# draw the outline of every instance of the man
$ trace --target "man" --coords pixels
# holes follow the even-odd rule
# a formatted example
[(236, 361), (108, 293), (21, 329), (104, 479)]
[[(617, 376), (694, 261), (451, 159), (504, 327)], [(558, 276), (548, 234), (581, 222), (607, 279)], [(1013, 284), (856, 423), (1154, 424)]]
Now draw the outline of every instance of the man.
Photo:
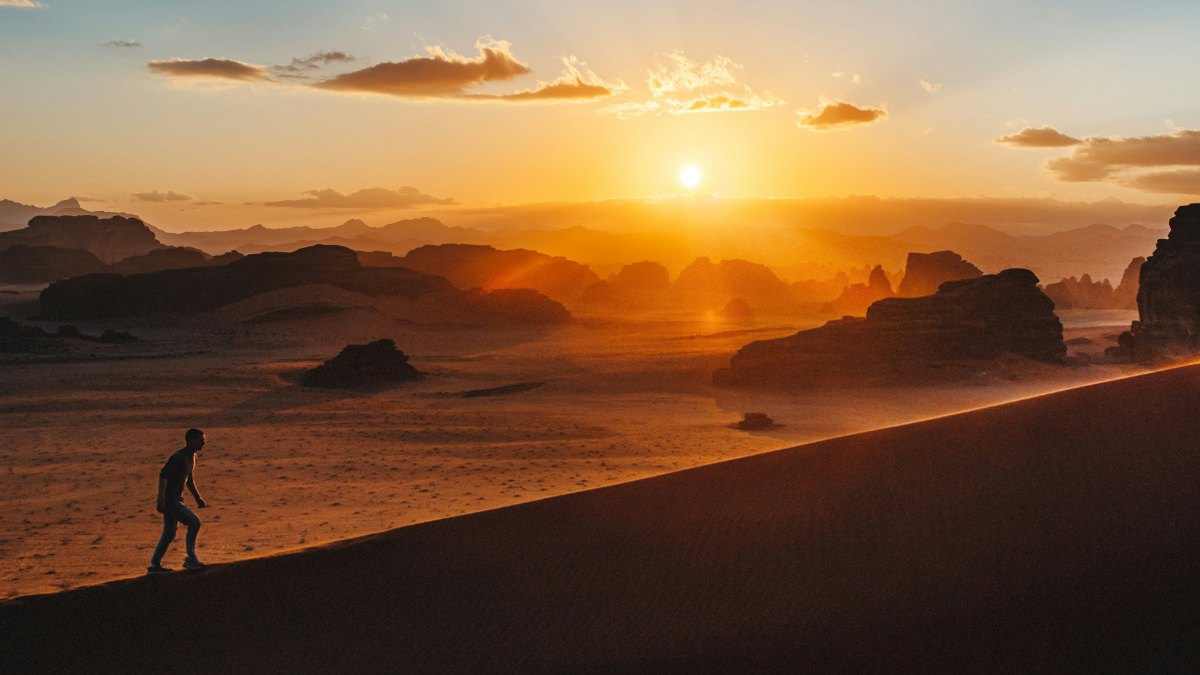
[(198, 507), (205, 508), (207, 504), (198, 491), (193, 476), (196, 454), (204, 447), (205, 441), (203, 431), (193, 428), (185, 433), (186, 446), (172, 454), (160, 472), (157, 499), (157, 511), (163, 514), (164, 527), (159, 541), (154, 551), (150, 565), (147, 569), (148, 574), (162, 574), (172, 570), (161, 565), (161, 559), (175, 536), (178, 523), (182, 522), (187, 526), (186, 545), (186, 556), (182, 567), (192, 570), (204, 569), (204, 564), (196, 557), (195, 544), (200, 525), (200, 519), (182, 503), (182, 492), (185, 484), (193, 496)]

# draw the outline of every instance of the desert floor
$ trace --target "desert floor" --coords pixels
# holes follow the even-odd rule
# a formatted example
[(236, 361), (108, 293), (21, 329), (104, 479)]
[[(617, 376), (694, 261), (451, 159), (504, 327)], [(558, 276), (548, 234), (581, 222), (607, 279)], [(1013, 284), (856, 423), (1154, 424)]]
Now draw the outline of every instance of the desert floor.
[[(191, 425), (205, 429), (209, 443), (200, 455), (195, 478), (210, 507), (201, 511), (200, 557), (213, 563), (262, 556), (380, 530), (603, 486), (811, 441), (921, 419), (1130, 374), (1132, 369), (1101, 363), (1098, 356), (1135, 315), (1129, 312), (1066, 312), (1066, 337), (1091, 340), (1072, 346), (1072, 364), (1060, 367), (1014, 362), (963, 387), (752, 393), (714, 388), (709, 374), (749, 340), (786, 335), (812, 323), (774, 321), (748, 327), (708, 321), (616, 319), (583, 315), (571, 326), (549, 330), (434, 329), (352, 313), (324, 319), (248, 326), (234, 322), (78, 324), (87, 332), (112, 326), (143, 338), (130, 346), (76, 345), (64, 354), (0, 356), (0, 599), (47, 592), (142, 574), (162, 524), (153, 506), (157, 470)], [(295, 384), (301, 373), (353, 341), (391, 337), (428, 376), (421, 382), (366, 393), (306, 390)], [(782, 426), (753, 434), (728, 427), (746, 411), (767, 412)], [(528, 392), (464, 399), (465, 391), (526, 382), (545, 383)], [(0, 315), (28, 316), (29, 292), (0, 296)], [(183, 555), (183, 529), (164, 562), (177, 567)]]

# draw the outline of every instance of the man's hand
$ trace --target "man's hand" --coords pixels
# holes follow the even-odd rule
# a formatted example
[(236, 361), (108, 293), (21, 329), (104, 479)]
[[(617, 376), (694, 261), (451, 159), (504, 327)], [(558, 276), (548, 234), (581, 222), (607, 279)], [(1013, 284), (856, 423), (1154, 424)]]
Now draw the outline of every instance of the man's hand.
[(204, 499), (197, 497), (196, 500), (198, 508), (204, 508), (208, 505)]

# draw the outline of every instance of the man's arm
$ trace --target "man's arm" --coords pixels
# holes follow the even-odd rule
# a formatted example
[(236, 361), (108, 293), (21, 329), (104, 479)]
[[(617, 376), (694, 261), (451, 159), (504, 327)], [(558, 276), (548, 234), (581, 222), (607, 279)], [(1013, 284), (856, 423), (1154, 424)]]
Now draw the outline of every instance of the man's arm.
[(206, 506), (206, 502), (201, 496), (197, 488), (191, 471), (189, 472), (186, 483), (187, 487), (193, 496), (199, 508), (203, 508)]
[(156, 505), (157, 511), (161, 513), (164, 512), (165, 506), (165, 492), (167, 481), (165, 478), (160, 478), (158, 486)]

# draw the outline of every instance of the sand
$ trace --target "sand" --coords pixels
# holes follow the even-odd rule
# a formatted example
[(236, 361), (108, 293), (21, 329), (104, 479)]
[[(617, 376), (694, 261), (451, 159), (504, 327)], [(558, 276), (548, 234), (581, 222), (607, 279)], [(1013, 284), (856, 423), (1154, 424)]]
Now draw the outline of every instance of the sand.
[[(924, 418), (1120, 375), (1125, 368), (1071, 366), (978, 385), (903, 393), (862, 390), (762, 394), (716, 389), (708, 375), (748, 340), (789, 334), (805, 324), (732, 325), (716, 321), (622, 320), (585, 316), (574, 326), (544, 330), (428, 329), (370, 314), (355, 321), (343, 315), (305, 322), (273, 322), (269, 325), (120, 323), (115, 326), (143, 337), (141, 344), (115, 347), (88, 345), (51, 357), (0, 357), (0, 599), (54, 591), (141, 574), (162, 524), (153, 507), (157, 471), (191, 425), (206, 429), (209, 444), (200, 455), (196, 479), (210, 506), (202, 511), (201, 556), (209, 562), (227, 562), (641, 478), (823, 438)], [(329, 392), (302, 389), (295, 383), (300, 373), (352, 342), (384, 336), (392, 337), (430, 377), (426, 381), (376, 392)], [(748, 411), (766, 411), (783, 426), (749, 434), (727, 427)], [(546, 382), (536, 390), (466, 399), (458, 393), (524, 382)], [(1089, 316), (1078, 329), (1100, 339), (1123, 316), (1098, 323)], [(182, 556), (182, 536), (168, 554), (166, 564), (178, 566)], [(96, 333), (109, 324), (81, 324)]]
[(0, 604), (0, 669), (94, 667), (97, 654), (107, 669), (150, 670), (169, 650), (174, 666), (189, 670), (404, 670), (409, 672), (631, 670), (838, 672), (1194, 672), (1200, 665), (1200, 587), (1194, 583), (1200, 528), (1200, 457), (1193, 444), (1199, 434), (1200, 365), (1101, 383), (960, 414), (810, 444), (617, 485), (426, 523), (290, 554), (221, 565), (203, 573), (138, 579)]

